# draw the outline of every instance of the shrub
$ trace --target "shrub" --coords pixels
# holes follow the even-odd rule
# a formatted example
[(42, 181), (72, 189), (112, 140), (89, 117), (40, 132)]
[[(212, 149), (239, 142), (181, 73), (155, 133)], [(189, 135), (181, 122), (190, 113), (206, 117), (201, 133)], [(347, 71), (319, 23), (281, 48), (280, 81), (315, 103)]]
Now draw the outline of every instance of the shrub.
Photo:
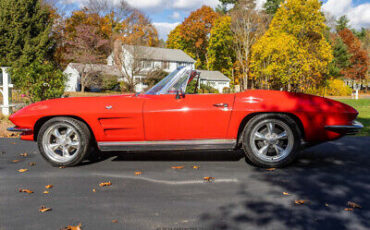
[(11, 73), (12, 79), (16, 87), (32, 102), (40, 101), (48, 99), (61, 97), (64, 92), (65, 82), (66, 78), (62, 72), (49, 62), (42, 62), (35, 60), (37, 61), (32, 62), (29, 66), (13, 68), (11, 69)]
[(326, 96), (350, 96), (352, 92), (352, 89), (343, 82), (345, 81), (338, 79), (332, 79), (327, 82), (326, 86), (318, 88), (311, 88), (306, 91), (306, 93), (317, 95)]

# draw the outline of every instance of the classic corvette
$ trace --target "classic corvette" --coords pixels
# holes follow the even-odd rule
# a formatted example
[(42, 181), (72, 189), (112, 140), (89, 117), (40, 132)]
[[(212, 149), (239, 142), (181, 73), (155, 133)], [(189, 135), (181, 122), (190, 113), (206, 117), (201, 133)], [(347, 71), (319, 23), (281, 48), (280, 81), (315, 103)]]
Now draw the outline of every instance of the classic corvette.
[[(249, 162), (260, 167), (282, 167), (292, 162), (304, 144), (313, 144), (336, 139), (346, 135), (353, 134), (363, 127), (356, 119), (358, 112), (348, 105), (332, 100), (317, 96), (279, 91), (253, 90), (230, 94), (197, 94), (199, 83), (199, 73), (188, 67), (182, 67), (174, 71), (145, 93), (139, 94), (97, 97), (73, 98), (62, 98), (38, 102), (21, 109), (9, 118), (16, 126), (8, 130), (21, 132), (21, 139), (37, 142), (41, 155), (54, 166), (73, 166), (78, 164), (89, 156), (95, 146), (101, 151), (138, 151), (169, 150), (228, 150), (243, 149)], [(189, 93), (189, 85), (195, 81), (194, 90)]]

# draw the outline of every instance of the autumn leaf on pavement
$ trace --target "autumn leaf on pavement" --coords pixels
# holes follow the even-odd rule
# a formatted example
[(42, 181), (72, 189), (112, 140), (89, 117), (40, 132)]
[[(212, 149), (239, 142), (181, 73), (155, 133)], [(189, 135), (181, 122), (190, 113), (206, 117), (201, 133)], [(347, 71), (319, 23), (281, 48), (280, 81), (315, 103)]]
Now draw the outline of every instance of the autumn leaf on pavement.
[(199, 166), (193, 166), (193, 169), (199, 169)]
[(48, 194), (50, 192), (48, 191), (44, 191), (43, 194)]
[(50, 189), (54, 187), (54, 186), (50, 184), (45, 186), (46, 189)]
[(142, 174), (142, 172), (138, 171), (137, 172), (136, 170), (135, 175), (137, 175), (137, 176)]
[(295, 203), (296, 204), (301, 205), (308, 202), (306, 201), (308, 200), (295, 200), (294, 204)]
[(173, 166), (170, 168), (175, 169), (183, 169), (185, 167), (183, 166)]
[(28, 169), (19, 169), (18, 172), (22, 173), (28, 171)]
[(35, 162), (31, 162), (27, 165), (31, 166), (35, 166), (37, 164)]
[(100, 187), (111, 186), (112, 184), (110, 181), (108, 182), (103, 182), (99, 184)]
[(25, 157), (29, 156), (28, 155), (28, 153), (21, 153), (20, 156)]
[(289, 193), (285, 192), (283, 192), (283, 195), (288, 195), (286, 196), (291, 195)]
[(12, 160), (13, 163), (15, 163), (19, 162), (19, 160)]
[(45, 207), (47, 206), (41, 206), (39, 210), (39, 211), (43, 213), (49, 211), (53, 210), (50, 208)]
[(355, 209), (351, 208), (346, 208), (343, 210), (348, 211), (353, 211)]
[(347, 204), (349, 207), (355, 209), (356, 208), (361, 209), (362, 207), (358, 204), (354, 202), (348, 201)]
[(275, 168), (268, 168), (265, 170), (269, 171), (273, 171), (277, 169)]
[(66, 168), (66, 166), (59, 166), (60, 169)]
[(81, 226), (82, 226), (81, 222), (79, 225), (75, 226), (68, 226), (60, 230), (82, 230)]
[(26, 189), (19, 189), (19, 193), (20, 192), (31, 194), (33, 193), (33, 191)]
[(114, 219), (113, 221), (112, 219), (112, 223), (118, 223), (118, 220)]
[(204, 177), (203, 179), (208, 182), (210, 182), (214, 180), (216, 178), (212, 177)]
[(96, 190), (96, 189), (92, 189), (92, 190), (95, 194)]

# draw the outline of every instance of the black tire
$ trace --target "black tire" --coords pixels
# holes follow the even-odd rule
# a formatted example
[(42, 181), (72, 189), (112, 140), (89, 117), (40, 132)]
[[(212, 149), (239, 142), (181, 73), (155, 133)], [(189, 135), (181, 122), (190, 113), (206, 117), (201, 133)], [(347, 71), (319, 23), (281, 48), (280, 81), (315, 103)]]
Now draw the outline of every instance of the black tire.
[[(68, 117), (56, 117), (49, 120), (42, 125), (38, 134), (37, 139), (38, 147), (41, 154), (43, 158), (47, 161), (53, 166), (58, 167), (62, 166), (69, 167), (77, 165), (87, 158), (90, 153), (90, 144), (93, 142), (91, 133), (89, 129), (85, 123), (76, 119)], [(75, 132), (79, 137), (79, 147), (78, 151), (76, 150), (73, 154), (74, 157), (70, 160), (63, 162), (57, 161), (52, 158), (46, 153), (47, 149), (45, 149), (43, 142), (44, 137), (49, 128), (53, 126), (57, 126), (59, 125), (66, 125), (74, 128)]]
[[(242, 142), (242, 147), (245, 153), (247, 160), (254, 165), (259, 167), (268, 168), (275, 167), (273, 168), (278, 168), (286, 166), (291, 163), (296, 159), (298, 152), (300, 148), (301, 138), (301, 133), (299, 127), (293, 119), (287, 115), (283, 114), (274, 114), (263, 114), (257, 115), (248, 121), (243, 131)], [(283, 140), (270, 139), (265, 141), (265, 139), (256, 141), (254, 137), (256, 131), (259, 132), (258, 129), (259, 127), (263, 127), (264, 124), (270, 124), (271, 123), (275, 125), (272, 127), (279, 126), (274, 130), (285, 130), (288, 136), (285, 144)], [(277, 153), (278, 149), (274, 150), (273, 146), (278, 145), (280, 142), (282, 146), (286, 145), (286, 149), (282, 155), (280, 160)], [(263, 146), (268, 145), (267, 150), (266, 156), (259, 152), (262, 148), (258, 149), (259, 144)], [(273, 155), (268, 155), (270, 151), (274, 152), (275, 151), (277, 159), (273, 159)], [(267, 125), (263, 131), (267, 132)], [(265, 135), (271, 135), (270, 133)], [(275, 133), (272, 135), (276, 135)], [(270, 158), (272, 159), (265, 159)]]

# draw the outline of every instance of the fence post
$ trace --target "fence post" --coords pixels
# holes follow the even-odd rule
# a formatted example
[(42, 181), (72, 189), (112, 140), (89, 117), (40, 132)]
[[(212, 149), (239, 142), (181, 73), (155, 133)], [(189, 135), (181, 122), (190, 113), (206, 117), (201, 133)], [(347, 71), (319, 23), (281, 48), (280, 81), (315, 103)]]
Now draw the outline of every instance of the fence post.
[(11, 108), (9, 104), (9, 88), (10, 90), (13, 86), (9, 81), (9, 77), (8, 68), (10, 67), (0, 67), (2, 71), (2, 73), (3, 83), (1, 92), (3, 97), (3, 103), (1, 106), (2, 110), (2, 114), (6, 116), (9, 116), (11, 112)]

